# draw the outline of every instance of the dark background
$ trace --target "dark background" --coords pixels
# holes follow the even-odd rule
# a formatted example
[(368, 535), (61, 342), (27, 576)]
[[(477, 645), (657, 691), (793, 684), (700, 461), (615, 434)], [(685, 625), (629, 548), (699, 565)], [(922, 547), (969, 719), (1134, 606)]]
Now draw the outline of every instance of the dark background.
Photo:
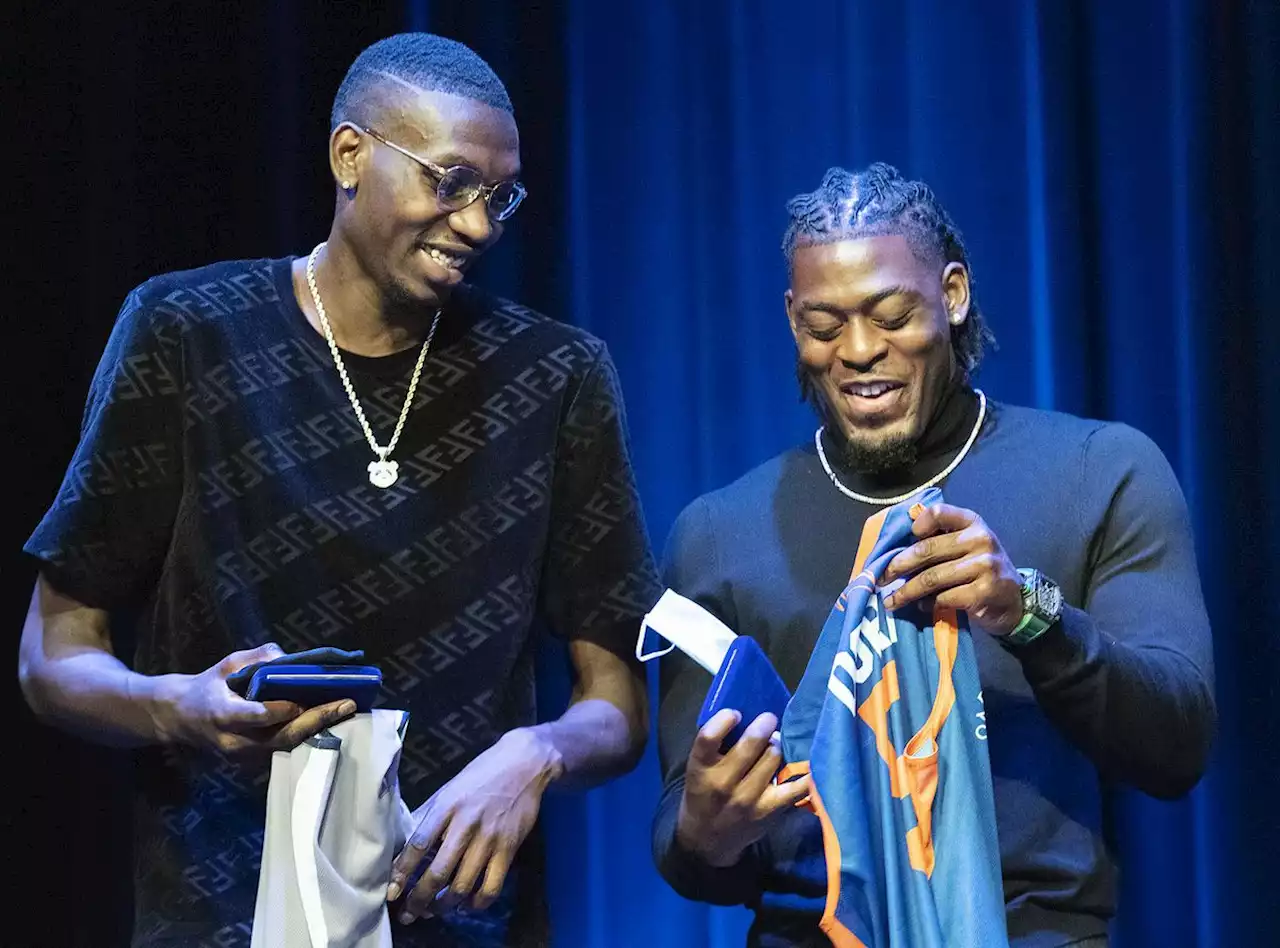
[[(1272, 863), (1280, 847), (1277, 675), (1280, 670), (1280, 336), (1275, 263), (1280, 249), (1277, 4), (1239, 0), (1133, 0), (1113, 2), (794, 0), (790, 3), (655, 0), (359, 4), (275, 0), (252, 3), (21, 3), (5, 17), (5, 346), (7, 504), (3, 607), (14, 650), (34, 574), (19, 549), (54, 493), (73, 447), (89, 378), (124, 294), (151, 274), (226, 258), (305, 253), (327, 233), (333, 193), (325, 156), (328, 107), (346, 67), (363, 46), (394, 31), (429, 28), (472, 44), (507, 81), (518, 112), (530, 198), (478, 279), (533, 307), (587, 327), (609, 342), (626, 387), (637, 469), (655, 544), (686, 502), (813, 432), (794, 391), (791, 342), (781, 313), (783, 201), (815, 186), (828, 165), (888, 160), (932, 184), (965, 233), (981, 302), (1002, 344), (978, 380), (992, 397), (1129, 422), (1154, 437), (1174, 464), (1191, 507), (1215, 638), (1221, 729), (1210, 773), (1188, 800), (1163, 805), (1123, 792), (1114, 801), (1114, 837), (1123, 859), (1123, 906), (1116, 940), (1125, 947), (1273, 945), (1279, 919)], [(69, 740), (32, 722), (11, 674), (6, 857), (10, 911), (0, 944), (116, 946), (128, 928), (128, 758)], [(651, 751), (634, 775), (587, 796), (548, 801), (558, 946), (739, 946), (746, 913), (689, 904), (669, 892), (650, 866), (647, 829), (659, 783)]]

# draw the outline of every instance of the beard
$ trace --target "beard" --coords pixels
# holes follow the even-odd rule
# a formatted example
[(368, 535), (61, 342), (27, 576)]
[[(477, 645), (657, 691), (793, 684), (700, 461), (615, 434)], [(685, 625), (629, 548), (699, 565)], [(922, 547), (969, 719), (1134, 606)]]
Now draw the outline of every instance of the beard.
[(889, 475), (909, 470), (918, 460), (918, 443), (914, 439), (904, 436), (891, 437), (874, 443), (865, 443), (847, 438), (839, 428), (827, 428), (839, 446), (840, 455), (845, 465), (851, 470), (861, 474), (873, 476)]
[(918, 439), (905, 435), (891, 436), (874, 441), (848, 437), (838, 413), (829, 403), (804, 366), (797, 360), (797, 376), (802, 401), (806, 401), (819, 417), (831, 442), (836, 446), (843, 466), (857, 473), (870, 476), (884, 476), (903, 472), (914, 466), (920, 456)]

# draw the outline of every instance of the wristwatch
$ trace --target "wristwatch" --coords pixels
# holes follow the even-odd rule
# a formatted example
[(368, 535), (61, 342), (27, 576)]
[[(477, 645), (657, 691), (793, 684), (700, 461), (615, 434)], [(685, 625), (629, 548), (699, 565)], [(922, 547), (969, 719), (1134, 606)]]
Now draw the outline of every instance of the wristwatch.
[(1015, 628), (1001, 640), (1012, 646), (1024, 645), (1036, 639), (1060, 619), (1063, 603), (1062, 593), (1058, 585), (1036, 569), (1017, 569), (1022, 580), (1021, 593), (1024, 612), (1021, 620)]

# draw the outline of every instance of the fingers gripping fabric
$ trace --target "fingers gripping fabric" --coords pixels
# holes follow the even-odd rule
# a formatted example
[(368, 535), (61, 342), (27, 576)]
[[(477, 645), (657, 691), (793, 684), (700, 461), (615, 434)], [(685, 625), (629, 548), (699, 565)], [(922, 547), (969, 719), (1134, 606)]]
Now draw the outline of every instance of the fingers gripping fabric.
[(783, 749), (791, 774), (810, 770), (813, 788), (808, 802), (821, 821), (829, 887), (821, 927), (836, 948), (960, 948), (1008, 946), (985, 718), (973, 645), (963, 613), (911, 605), (891, 614), (883, 607), (880, 576), (893, 557), (915, 541), (911, 524), (921, 508), (942, 502), (941, 490), (930, 489), (869, 519), (865, 526), (850, 583), (833, 606), (801, 682), (782, 720)]

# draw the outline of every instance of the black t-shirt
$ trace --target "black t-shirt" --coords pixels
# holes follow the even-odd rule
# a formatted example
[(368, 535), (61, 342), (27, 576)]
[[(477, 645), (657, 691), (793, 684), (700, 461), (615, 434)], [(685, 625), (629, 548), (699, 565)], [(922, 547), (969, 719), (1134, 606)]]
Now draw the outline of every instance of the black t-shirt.
[[(1103, 837), (1104, 785), (1115, 780), (1164, 798), (1184, 794), (1204, 770), (1214, 723), (1211, 638), (1198, 578), (1187, 509), (1173, 472), (1155, 444), (1130, 427), (994, 403), (972, 450), (942, 485), (945, 502), (978, 512), (1017, 567), (1036, 567), (1060, 584), (1066, 604), (1061, 622), (1021, 649), (1006, 649), (980, 630), (973, 637), (983, 692), (1010, 944), (1019, 948), (1054, 948), (1104, 934), (1115, 907), (1115, 860)], [(690, 503), (672, 528), (664, 574), (673, 589), (697, 601), (737, 632), (755, 636), (790, 689), (798, 685), (825, 620), (849, 578), (865, 519), (879, 508), (846, 497), (833, 486), (811, 443), (767, 462), (734, 483)], [(685, 897), (723, 904), (745, 903), (757, 911), (748, 945), (772, 948), (820, 948), (830, 943), (817, 926), (826, 900), (827, 880), (819, 821), (806, 810), (788, 811), (734, 867), (713, 869), (682, 849), (674, 839), (686, 762), (710, 676), (687, 657), (674, 652), (662, 659), (659, 749), (665, 784), (654, 827), (654, 849), (661, 873)], [(941, 472), (961, 448), (978, 418), (978, 400), (970, 390), (957, 389), (926, 437), (920, 461), (907, 479), (877, 483), (842, 466), (837, 451), (826, 449), (837, 476), (851, 490), (877, 497), (897, 496)]]
[[(322, 336), (309, 326), (294, 297), (290, 259), (230, 262), (150, 279), (127, 297), (91, 387), (80, 442), (57, 498), (25, 547), (57, 588), (91, 606), (135, 617), (137, 671), (198, 673), (232, 651), (274, 641), (288, 653), (323, 644), (362, 650), (385, 674), (381, 705), (411, 712), (399, 773), (405, 801), (418, 805), (508, 729), (535, 723), (534, 630), (544, 625), (561, 637), (590, 639), (627, 654), (641, 617), (656, 597), (656, 580), (627, 451), (625, 422), (616, 375), (604, 345), (587, 333), (468, 287), (458, 287), (443, 315), (394, 459), (400, 479), (386, 490), (370, 484), (366, 468), (373, 458)], [(266, 776), (187, 749), (150, 748), (138, 753), (135, 945), (248, 945), (262, 842)], [(430, 920), (397, 931), (397, 945), (542, 945), (546, 926), (539, 841), (531, 836), (497, 905), (489, 913)], [(385, 445), (398, 418), (419, 349), (381, 358), (342, 356), (376, 438)]]

